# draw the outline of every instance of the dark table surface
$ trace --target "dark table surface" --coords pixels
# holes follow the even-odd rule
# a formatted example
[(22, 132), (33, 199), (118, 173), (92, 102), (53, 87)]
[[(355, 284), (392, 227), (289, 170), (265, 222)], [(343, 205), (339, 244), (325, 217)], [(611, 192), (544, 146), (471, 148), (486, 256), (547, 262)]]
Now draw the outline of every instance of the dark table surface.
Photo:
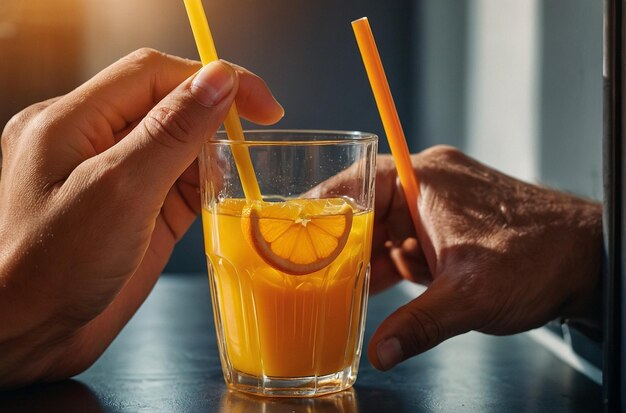
[[(504, 337), (492, 337), (473, 332), (456, 338), (385, 373), (374, 370), (364, 356), (354, 390), (327, 397), (314, 399), (267, 399), (255, 398), (228, 391), (223, 380), (218, 354), (207, 279), (201, 274), (165, 274), (160, 280), (148, 300), (97, 363), (84, 373), (71, 380), (54, 384), (36, 386), (0, 395), (0, 412), (18, 411), (117, 412), (262, 412), (266, 413), (375, 412), (576, 412), (603, 412), (601, 387), (558, 359), (526, 334)], [(366, 332), (366, 342), (379, 322), (408, 298), (402, 289), (396, 288), (370, 299)]]

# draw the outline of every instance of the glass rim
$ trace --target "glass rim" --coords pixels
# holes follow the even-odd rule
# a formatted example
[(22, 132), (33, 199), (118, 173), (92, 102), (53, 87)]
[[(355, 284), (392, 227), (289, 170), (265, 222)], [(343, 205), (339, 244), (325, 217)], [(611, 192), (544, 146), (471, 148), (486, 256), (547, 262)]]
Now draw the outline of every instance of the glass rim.
[[(224, 144), (229, 145), (262, 146), (285, 146), (304, 145), (308, 146), (327, 145), (340, 145), (359, 144), (377, 142), (378, 136), (374, 133), (359, 131), (333, 130), (297, 129), (254, 129), (252, 130), (244, 130), (244, 136), (257, 135), (295, 135), (299, 138), (292, 140), (273, 140), (269, 139), (257, 140), (249, 140), (233, 141), (228, 138), (226, 131), (222, 130), (218, 131), (213, 137), (205, 142), (205, 144), (220, 145)], [(308, 136), (321, 136), (328, 135), (329, 139), (323, 139), (315, 140), (305, 138)]]

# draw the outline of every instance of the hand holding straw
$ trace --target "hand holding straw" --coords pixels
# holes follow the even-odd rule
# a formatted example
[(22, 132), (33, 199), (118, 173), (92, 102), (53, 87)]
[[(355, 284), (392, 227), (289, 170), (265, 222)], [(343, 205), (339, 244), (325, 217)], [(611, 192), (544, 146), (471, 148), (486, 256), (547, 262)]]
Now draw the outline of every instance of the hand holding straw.
[(408, 206), (416, 231), (418, 224), (418, 217), (417, 204), (419, 193), (418, 181), (413, 170), (405, 137), (379, 54), (367, 17), (352, 21), (352, 25), (369, 80), (388, 140)]
[[(184, 0), (184, 2), (198, 50), (203, 66), (218, 59), (217, 53), (201, 0)], [(241, 145), (232, 145), (232, 149), (233, 155), (242, 184), (245, 196), (247, 200), (254, 200), (261, 201), (262, 197), (247, 148)], [(235, 103), (234, 102), (226, 117), (224, 124), (229, 139), (233, 141), (244, 141), (244, 136), (242, 126)]]

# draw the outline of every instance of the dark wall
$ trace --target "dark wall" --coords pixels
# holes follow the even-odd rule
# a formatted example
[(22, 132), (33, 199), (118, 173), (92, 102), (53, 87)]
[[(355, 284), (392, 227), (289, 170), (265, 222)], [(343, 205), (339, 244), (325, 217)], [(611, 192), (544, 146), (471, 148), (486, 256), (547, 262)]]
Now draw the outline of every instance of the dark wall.
[[(388, 152), (388, 147), (350, 24), (352, 20), (365, 16), (369, 17), (410, 146), (415, 149), (419, 146), (414, 133), (411, 102), (416, 77), (412, 63), (412, 44), (415, 28), (411, 24), (413, 12), (411, 0), (402, 0), (387, 2), (372, 0), (363, 1), (307, 0), (238, 1), (216, 0), (205, 3), (220, 56), (251, 68), (265, 78), (286, 110), (286, 117), (278, 124), (279, 128), (305, 128), (363, 130), (377, 133), (381, 139), (379, 147), (381, 152)], [(197, 271), (205, 266), (200, 222), (196, 222), (187, 235), (178, 245), (166, 271)], [(196, 53), (189, 49), (188, 54), (193, 57)]]
[[(286, 116), (279, 126), (287, 128), (309, 128), (365, 130), (382, 134), (382, 129), (350, 24), (353, 19), (369, 16), (389, 78), (397, 105), (406, 124), (407, 134), (411, 135), (410, 103), (412, 75), (411, 60), (411, 1), (382, 2), (373, 0), (363, 1), (310, 0), (226, 1), (206, 2), (208, 14), (216, 17), (211, 21), (219, 53), (223, 58), (241, 63), (252, 68), (266, 79), (286, 109)], [(381, 149), (386, 152), (387, 146), (383, 139)]]

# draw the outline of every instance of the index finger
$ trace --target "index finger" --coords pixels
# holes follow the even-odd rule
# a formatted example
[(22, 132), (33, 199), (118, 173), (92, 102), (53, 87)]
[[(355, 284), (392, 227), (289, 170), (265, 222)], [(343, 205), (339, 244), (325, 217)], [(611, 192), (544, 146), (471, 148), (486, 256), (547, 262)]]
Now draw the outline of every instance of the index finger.
[[(92, 119), (94, 113), (100, 115), (110, 128), (113, 134), (118, 133), (147, 114), (154, 106), (176, 87), (199, 70), (202, 66), (199, 62), (169, 55), (150, 49), (141, 49), (121, 59), (101, 72), (84, 84), (60, 99), (54, 106), (53, 116), (65, 119), (69, 116), (84, 119)], [(277, 103), (262, 79), (245, 69), (236, 67), (240, 80), (241, 95), (237, 97), (237, 104), (241, 102), (240, 115), (251, 121), (265, 124), (277, 122), (283, 115), (282, 107)]]

